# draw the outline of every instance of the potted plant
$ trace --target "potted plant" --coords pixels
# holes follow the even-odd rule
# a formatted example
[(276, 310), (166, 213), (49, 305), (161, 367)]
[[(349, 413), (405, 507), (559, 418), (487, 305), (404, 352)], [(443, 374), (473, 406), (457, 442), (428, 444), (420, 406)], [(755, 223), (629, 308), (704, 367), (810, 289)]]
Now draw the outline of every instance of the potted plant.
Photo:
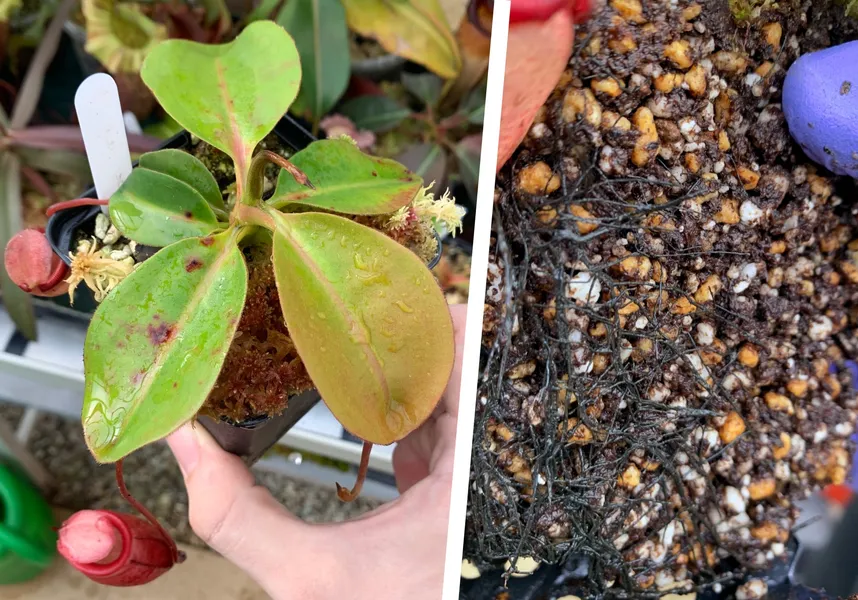
[[(431, 414), (449, 378), (454, 357), (452, 326), (444, 297), (426, 264), (438, 249), (433, 227), (438, 221), (455, 230), (462, 214), (451, 198), (428, 195), (421, 178), (394, 161), (365, 155), (348, 138), (316, 141), (287, 159), (271, 149), (257, 148), (289, 107), (300, 86), (300, 63), (291, 37), (274, 22), (251, 23), (232, 43), (214, 46), (181, 40), (164, 41), (148, 54), (141, 71), (142, 78), (168, 114), (211, 151), (206, 161), (182, 150), (166, 149), (146, 154), (111, 199), (76, 199), (65, 206), (104, 205), (109, 215), (96, 218), (91, 238), (85, 226), (73, 244), (70, 272), (65, 280), (71, 294), (87, 285), (100, 302), (90, 324), (84, 348), (85, 392), (82, 419), (86, 443), (98, 462), (116, 464), (121, 487), (121, 460), (134, 450), (162, 438), (202, 413), (233, 422), (280, 415), (294, 397), (315, 388), (345, 428), (364, 441), (364, 458), (354, 490), (337, 489), (343, 501), (358, 495), (372, 444), (394, 443), (419, 426)], [(156, 249), (145, 261), (136, 257), (140, 246)], [(231, 176), (224, 178), (223, 155), (232, 160)], [(7, 248), (7, 253), (26, 264), (19, 249)]]

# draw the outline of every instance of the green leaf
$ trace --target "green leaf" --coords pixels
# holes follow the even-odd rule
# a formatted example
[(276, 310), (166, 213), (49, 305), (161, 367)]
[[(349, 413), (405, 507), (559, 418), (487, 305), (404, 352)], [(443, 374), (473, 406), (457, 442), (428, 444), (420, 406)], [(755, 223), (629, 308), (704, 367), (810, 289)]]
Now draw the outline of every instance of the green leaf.
[(487, 90), (486, 86), (484, 85), (472, 90), (468, 97), (462, 103), (459, 112), (464, 115), (470, 124), (478, 125), (482, 125), (484, 120), (485, 106), (485, 102)]
[(141, 76), (165, 110), (188, 131), (231, 156), (235, 162), (240, 196), (246, 184), (246, 177), (252, 153), (256, 145), (268, 134), (294, 101), (300, 85), (301, 70), (299, 57), (293, 41), (283, 28), (271, 21), (258, 21), (247, 26), (233, 42), (220, 45), (207, 45), (185, 40), (168, 40), (158, 45), (148, 54), (141, 70)]
[(440, 145), (432, 143), (422, 143), (411, 146), (404, 152), (397, 156), (397, 160), (422, 177), (424, 181), (433, 182), (442, 187), (446, 181), (447, 163), (447, 156), (443, 149)]
[(292, 109), (295, 113), (308, 118), (316, 123), (333, 107), (346, 90), (350, 75), (350, 57), (348, 33), (344, 10), (339, 0), (293, 0), (286, 3), (277, 18), (277, 22), (285, 28), (293, 38), (301, 58), (302, 84)]
[(203, 404), (219, 373), (239, 321), (247, 290), (247, 269), (233, 231), (210, 237), (183, 240), (165, 248), (143, 263), (110, 293), (97, 309), (88, 330), (84, 348), (85, 384), (82, 418), (86, 442), (97, 462), (114, 462), (145, 445), (164, 437), (192, 418)]
[(298, 203), (346, 214), (385, 214), (390, 213), (410, 203), (422, 186), (422, 179), (395, 161), (363, 154), (350, 140), (333, 139), (314, 142), (291, 158), (291, 162), (307, 175), (315, 190), (300, 185), (286, 171), (281, 171), (275, 192), (269, 202), (274, 208), (281, 208), (290, 203)]
[(255, 7), (251, 9), (249, 13), (245, 17), (245, 22), (250, 23), (261, 20), (272, 19), (274, 16), (275, 11), (281, 4), (282, 0), (260, 0)]
[(407, 73), (403, 73), (401, 77), (404, 87), (412, 94), (418, 98), (427, 106), (434, 106), (440, 97), (443, 84), (442, 80), (432, 73), (415, 74)]
[(217, 21), (232, 23), (232, 18), (228, 8), (226, 5), (225, 0), (200, 0), (199, 4), (206, 10), (206, 24), (211, 25)]
[(430, 271), (416, 255), (379, 232), (338, 216), (319, 213), (283, 214), (271, 211), (275, 224), (273, 264), (284, 317), (291, 336), (309, 374), (332, 413), (349, 432), (374, 444), (388, 444), (403, 438), (425, 421), (436, 405), (448, 381), (453, 364), (454, 352), (452, 323), (446, 301)]
[(217, 182), (214, 177), (201, 161), (189, 153), (174, 149), (166, 149), (144, 154), (139, 158), (139, 166), (147, 169), (165, 174), (184, 182), (200, 193), (203, 198), (214, 208), (225, 211), (226, 207)]
[(35, 340), (37, 336), (37, 328), (32, 298), (11, 280), (2, 265), (6, 246), (9, 241), (22, 227), (22, 212), (20, 178), (20, 163), (17, 157), (9, 152), (3, 152), (0, 156), (0, 294), (2, 294), (2, 303), (20, 332), (29, 340)]
[(184, 238), (207, 235), (220, 227), (212, 209), (200, 193), (188, 184), (168, 175), (138, 166), (110, 199), (109, 212), (111, 220), (125, 237), (145, 245), (163, 247)]
[(384, 132), (393, 129), (412, 114), (411, 109), (403, 106), (386, 96), (364, 95), (345, 102), (340, 108), (338, 112), (351, 119), (357, 128), (379, 132)]
[(479, 177), (480, 155), (482, 137), (481, 134), (473, 134), (464, 138), (455, 146), (454, 151), (458, 160), (459, 166), (459, 175), (471, 198), (476, 201), (477, 188)]
[(468, 122), (474, 125), (482, 125), (484, 120), (485, 114), (485, 106), (484, 104), (465, 114), (466, 115)]
[(343, 0), (349, 27), (365, 37), (376, 39), (387, 51), (419, 63), (446, 80), (457, 76), (463, 65), (457, 41), (451, 30), (438, 0)]
[(74, 177), (82, 181), (89, 181), (91, 177), (90, 167), (85, 155), (78, 152), (57, 149), (51, 150), (20, 146), (15, 148), (15, 152), (26, 165), (43, 172)]
[(185, 129), (169, 115), (165, 114), (163, 120), (155, 122), (143, 128), (144, 134), (164, 140), (166, 140), (176, 135)]

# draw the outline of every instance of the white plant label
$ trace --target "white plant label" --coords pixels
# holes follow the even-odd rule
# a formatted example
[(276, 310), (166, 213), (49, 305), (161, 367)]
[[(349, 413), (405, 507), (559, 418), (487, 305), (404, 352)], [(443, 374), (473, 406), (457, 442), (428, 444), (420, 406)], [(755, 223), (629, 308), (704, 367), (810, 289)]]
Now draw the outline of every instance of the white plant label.
[[(75, 104), (85, 148), (98, 198), (109, 199), (132, 172), (132, 163), (127, 139), (125, 122), (120, 104), (118, 90), (114, 80), (109, 74), (99, 73), (90, 76), (81, 83), (75, 95)], [(107, 207), (102, 207), (103, 211), (107, 213)]]

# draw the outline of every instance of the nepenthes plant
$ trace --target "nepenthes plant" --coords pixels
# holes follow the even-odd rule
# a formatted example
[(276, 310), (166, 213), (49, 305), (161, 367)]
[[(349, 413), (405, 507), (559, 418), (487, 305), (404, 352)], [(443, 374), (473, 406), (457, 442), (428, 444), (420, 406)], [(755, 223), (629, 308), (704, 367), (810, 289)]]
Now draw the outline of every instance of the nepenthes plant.
[[(289, 158), (260, 146), (295, 98), (301, 81), (300, 60), (291, 37), (276, 23), (261, 21), (249, 25), (234, 41), (217, 46), (182, 40), (162, 41), (146, 58), (140, 74), (165, 111), (195, 138), (231, 158), (235, 182), (225, 191), (208, 165), (190, 153), (172, 149), (145, 153), (118, 191), (109, 199), (71, 201), (63, 206), (105, 204), (117, 236), (158, 251), (139, 263), (99, 247), (99, 240), (78, 239), (66, 281), (71, 295), (82, 282), (94, 291), (99, 304), (88, 329), (84, 350), (85, 387), (82, 420), (86, 443), (97, 462), (116, 463), (119, 476), (124, 456), (162, 438), (210, 408), (215, 394), (223, 417), (260, 409), (230, 377), (239, 369), (258, 371), (259, 346), (266, 359), (280, 358), (317, 391), (344, 428), (365, 442), (358, 481), (353, 490), (337, 487), (340, 498), (350, 501), (359, 493), (371, 446), (396, 442), (421, 425), (435, 408), (451, 373), (454, 355), (452, 322), (442, 291), (414, 246), (438, 244), (425, 225), (440, 221), (455, 229), (461, 215), (450, 197), (434, 198), (420, 177), (393, 161), (363, 154), (349, 138), (318, 140)], [(259, 388), (283, 399), (299, 389), (270, 390), (283, 380), (273, 376)], [(284, 403), (262, 406), (268, 416), (284, 410)], [(271, 164), (278, 170), (271, 186)], [(49, 260), (43, 270), (55, 271)]]
[[(227, 154), (235, 164), (235, 188), (231, 204), (225, 203), (213, 176), (196, 157), (172, 149), (146, 154), (108, 204), (111, 221), (123, 235), (137, 243), (163, 248), (131, 272), (101, 303), (88, 330), (84, 351), (86, 384), (82, 419), (88, 446), (98, 461), (115, 462), (142, 446), (164, 437), (197, 414), (215, 384), (239, 324), (248, 294), (248, 256), (262, 252), (270, 259), (285, 326), (307, 373), (327, 405), (348, 431), (370, 444), (391, 444), (408, 434), (429, 416), (447, 383), (453, 362), (452, 326), (445, 300), (430, 271), (417, 255), (384, 233), (355, 221), (355, 216), (393, 215), (412, 204), (424, 188), (420, 178), (393, 161), (366, 156), (346, 139), (321, 140), (286, 160), (271, 150), (253, 151), (290, 106), (300, 86), (300, 62), (291, 37), (275, 23), (253, 23), (233, 43), (212, 46), (174, 39), (160, 44), (148, 55), (140, 74), (165, 110), (192, 134)], [(265, 166), (272, 162), (281, 168), (274, 193), (263, 202)], [(345, 500), (353, 495), (340, 489)]]

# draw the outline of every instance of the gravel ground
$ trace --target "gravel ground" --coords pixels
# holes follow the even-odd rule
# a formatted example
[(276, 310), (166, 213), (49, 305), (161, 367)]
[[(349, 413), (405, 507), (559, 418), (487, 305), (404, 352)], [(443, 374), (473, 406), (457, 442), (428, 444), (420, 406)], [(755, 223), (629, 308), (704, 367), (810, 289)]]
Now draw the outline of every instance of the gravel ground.
[[(97, 465), (84, 444), (80, 422), (42, 414), (30, 437), (29, 449), (57, 480), (57, 490), (50, 500), (54, 505), (70, 509), (101, 508), (132, 512), (116, 490), (113, 466)], [(157, 516), (178, 542), (205, 547), (204, 543), (191, 531), (188, 521), (188, 500), (179, 470), (166, 444), (154, 444), (134, 453), (124, 463), (125, 481), (131, 493)], [(256, 472), (257, 481), (268, 489), (292, 513), (309, 522), (333, 522), (352, 518), (378, 506), (378, 502), (362, 499), (346, 505), (337, 499), (335, 490), (304, 483), (278, 474)], [(15, 426), (23, 412), (20, 407), (0, 403), (0, 417)]]

